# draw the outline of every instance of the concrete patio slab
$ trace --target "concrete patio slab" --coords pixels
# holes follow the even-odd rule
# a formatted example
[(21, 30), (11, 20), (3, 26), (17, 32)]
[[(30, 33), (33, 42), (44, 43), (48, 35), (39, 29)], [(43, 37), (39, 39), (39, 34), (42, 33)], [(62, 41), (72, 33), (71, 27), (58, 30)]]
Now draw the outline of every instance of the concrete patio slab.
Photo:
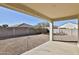
[(29, 51), (22, 54), (23, 55), (79, 55), (79, 47), (78, 49), (77, 45), (64, 42), (50, 41), (47, 42)]

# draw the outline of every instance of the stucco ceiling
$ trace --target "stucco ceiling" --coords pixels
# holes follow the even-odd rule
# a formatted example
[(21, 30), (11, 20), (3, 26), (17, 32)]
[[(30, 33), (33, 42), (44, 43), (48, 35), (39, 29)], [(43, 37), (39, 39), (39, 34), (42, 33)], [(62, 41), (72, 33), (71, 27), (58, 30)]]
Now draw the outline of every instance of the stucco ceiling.
[(63, 17), (74, 15), (79, 14), (79, 4), (52, 4), (54, 3), (48, 4), (43, 4), (39, 3), (41, 4), (23, 4), (25, 5), (43, 14), (53, 19)]
[(75, 3), (68, 3), (70, 4), (66, 3), (62, 3), (64, 4), (58, 3), (19, 3), (21, 4), (16, 3), (12, 4), (11, 3), (9, 4), (0, 4), (1, 5), (5, 7), (7, 7), (21, 12), (29, 14), (35, 16), (43, 18), (54, 21), (54, 20), (58, 20), (62, 19), (65, 20), (63, 19), (76, 18), (79, 14), (79, 4), (77, 3), (73, 4)]

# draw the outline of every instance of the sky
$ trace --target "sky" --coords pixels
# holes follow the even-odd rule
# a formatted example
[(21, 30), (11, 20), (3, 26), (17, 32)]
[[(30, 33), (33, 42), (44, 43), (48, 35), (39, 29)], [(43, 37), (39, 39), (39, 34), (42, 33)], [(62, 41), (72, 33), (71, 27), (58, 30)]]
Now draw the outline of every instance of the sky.
[[(5, 24), (9, 24), (7, 25), (12, 26), (17, 24), (26, 23), (31, 25), (35, 25), (41, 22), (48, 22), (46, 20), (35, 17), (27, 14), (22, 13), (9, 9), (2, 7), (0, 7), (0, 25)], [(55, 25), (60, 26), (63, 24), (68, 22), (77, 23), (77, 20), (70, 20), (68, 21), (62, 21), (54, 22)]]
[(0, 7), (0, 25), (4, 24), (13, 25), (24, 23), (31, 24), (31, 25), (35, 25), (41, 22), (48, 22), (44, 20), (36, 17), (32, 16), (22, 13), (12, 10), (2, 7)]
[(54, 22), (54, 25), (58, 26), (62, 26), (63, 24), (70, 23), (78, 24), (78, 20), (76, 19), (72, 19), (70, 20), (58, 21)]

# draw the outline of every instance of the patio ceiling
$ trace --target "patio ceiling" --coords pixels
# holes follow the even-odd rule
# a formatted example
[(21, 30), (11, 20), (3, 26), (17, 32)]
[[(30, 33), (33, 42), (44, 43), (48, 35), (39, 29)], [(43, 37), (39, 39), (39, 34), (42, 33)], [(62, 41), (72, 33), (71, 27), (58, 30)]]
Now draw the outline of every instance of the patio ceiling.
[(27, 14), (38, 17), (51, 21), (56, 21), (68, 19), (77, 18), (79, 15), (79, 4), (77, 3), (68, 3), (70, 4), (66, 3), (62, 3), (64, 4), (58, 3), (4, 3), (0, 4), (0, 6), (3, 6), (11, 9), (16, 10), (20, 12), (22, 12), (26, 14)]

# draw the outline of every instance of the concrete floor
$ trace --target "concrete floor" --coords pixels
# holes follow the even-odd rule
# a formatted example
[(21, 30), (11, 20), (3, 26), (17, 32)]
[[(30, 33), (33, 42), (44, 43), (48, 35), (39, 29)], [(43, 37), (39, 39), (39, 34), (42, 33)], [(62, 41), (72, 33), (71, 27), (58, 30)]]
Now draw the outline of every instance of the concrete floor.
[(23, 55), (79, 55), (79, 47), (78, 49), (77, 45), (69, 43), (63, 42), (51, 41), (49, 41), (45, 43), (29, 51), (22, 54)]

